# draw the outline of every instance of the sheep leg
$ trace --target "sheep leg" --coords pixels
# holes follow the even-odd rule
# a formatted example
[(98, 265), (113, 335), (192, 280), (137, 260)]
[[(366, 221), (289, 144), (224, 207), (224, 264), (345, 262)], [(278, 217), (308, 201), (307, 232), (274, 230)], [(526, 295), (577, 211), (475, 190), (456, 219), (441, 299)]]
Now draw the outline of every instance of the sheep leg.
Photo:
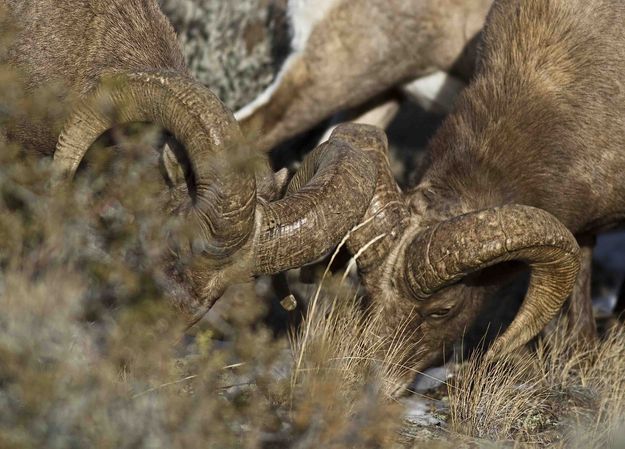
[[(443, 114), (449, 113), (456, 98), (465, 86), (464, 82), (442, 71), (438, 71), (431, 75), (418, 78), (404, 85), (401, 90), (406, 97), (428, 111)], [(338, 124), (346, 121), (356, 123), (372, 125), (384, 129), (388, 127), (399, 111), (400, 106), (399, 101), (394, 94), (390, 93), (382, 96), (361, 106), (336, 115), (334, 123), (324, 134), (319, 143), (325, 142)]]
[(349, 122), (376, 126), (382, 129), (386, 129), (390, 124), (398, 113), (400, 106), (399, 101), (393, 94), (383, 96), (376, 102), (370, 102), (360, 107), (354, 108), (344, 113), (339, 114), (335, 117), (334, 122), (326, 131), (320, 140), (320, 143), (327, 141), (334, 130), (340, 123)]

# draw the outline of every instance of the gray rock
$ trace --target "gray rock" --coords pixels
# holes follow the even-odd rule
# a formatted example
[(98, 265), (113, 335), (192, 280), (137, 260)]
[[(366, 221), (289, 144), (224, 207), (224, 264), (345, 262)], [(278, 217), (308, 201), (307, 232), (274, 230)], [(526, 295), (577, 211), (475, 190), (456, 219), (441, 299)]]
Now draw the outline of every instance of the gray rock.
[(288, 34), (286, 20), (286, 0), (158, 0), (161, 7), (172, 23), (177, 32), (193, 76), (215, 92), (231, 109), (236, 110), (251, 101), (267, 86), (271, 83), (288, 48)]

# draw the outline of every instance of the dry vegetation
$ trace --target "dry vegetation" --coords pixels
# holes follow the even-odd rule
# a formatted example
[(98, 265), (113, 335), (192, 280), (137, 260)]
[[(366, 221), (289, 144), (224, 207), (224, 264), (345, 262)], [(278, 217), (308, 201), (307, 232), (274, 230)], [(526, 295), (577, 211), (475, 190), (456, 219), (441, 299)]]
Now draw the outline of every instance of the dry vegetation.
[[(184, 327), (166, 300), (165, 276), (159, 263), (166, 249), (167, 235), (178, 223), (164, 218), (153, 202), (162, 187), (151, 174), (156, 171), (142, 132), (139, 139), (128, 139), (122, 133), (116, 136), (122, 154), (103, 148), (94, 149), (90, 165), (71, 189), (49, 187), (47, 162), (23, 158), (17, 150), (4, 146), (0, 182), (1, 230), (3, 234), (0, 333), (0, 440), (2, 447), (285, 447), (315, 447), (323, 441), (330, 447), (377, 447), (390, 435), (391, 421), (374, 382), (364, 382), (365, 363), (351, 362), (344, 366), (361, 369), (333, 377), (313, 375), (335, 364), (327, 358), (338, 335), (330, 325), (324, 335), (319, 333), (322, 320), (313, 325), (302, 357), (297, 359), (298, 377), (289, 377), (290, 367), (297, 362), (284, 352), (285, 341), (273, 340), (268, 330), (256, 325), (261, 310), (251, 290), (242, 287), (232, 298), (232, 310), (223, 312), (231, 330), (226, 337), (217, 338), (211, 326), (180, 342)], [(345, 332), (356, 327), (355, 308), (343, 323)], [(338, 357), (349, 355), (347, 346)]]
[[(289, 338), (276, 338), (259, 320), (266, 310), (251, 285), (233, 289), (220, 311), (220, 327), (209, 322), (184, 337), (184, 324), (170, 307), (167, 297), (175, 289), (161, 264), (169, 250), (169, 236), (179, 231), (180, 220), (162, 214), (163, 183), (157, 168), (157, 131), (129, 129), (118, 130), (110, 136), (117, 149), (93, 148), (88, 166), (71, 186), (52, 186), (49, 160), (24, 155), (17, 147), (0, 141), (0, 446), (4, 448), (337, 448), (455, 447), (466, 442), (474, 447), (494, 444), (575, 447), (620, 447), (625, 406), (625, 331), (616, 326), (596, 348), (576, 347), (562, 331), (539, 343), (537, 351), (484, 366), (476, 359), (462, 365), (448, 389), (449, 412), (447, 430), (440, 442), (399, 439), (403, 421), (403, 403), (391, 398), (403, 369), (393, 361), (413, 349), (393, 340), (390, 353), (380, 354), (376, 317), (363, 312), (358, 294), (345, 276), (326, 274), (311, 297), (305, 319)], [(20, 93), (19, 75), (0, 67), (0, 126), (25, 114), (59, 114), (50, 106), (51, 93), (26, 100)]]
[[(2, 260), (0, 334), (0, 439), (3, 447), (314, 447), (355, 448), (397, 447), (402, 418), (402, 405), (388, 397), (401, 370), (393, 363), (393, 355), (380, 356), (375, 318), (363, 314), (357, 297), (341, 277), (328, 277), (311, 302), (307, 318), (287, 344), (256, 323), (262, 311), (252, 289), (240, 288), (224, 313), (231, 330), (219, 339), (209, 326), (180, 343), (183, 325), (169, 307), (157, 261), (166, 231), (177, 224), (163, 219), (150, 199), (157, 196), (145, 179), (154, 166), (131, 149), (146, 149), (137, 142), (127, 149), (136, 157), (114, 158), (101, 173), (85, 173), (73, 188), (50, 197), (46, 163), (21, 158), (11, 147), (2, 148), (1, 204)], [(559, 332), (539, 345), (538, 352), (487, 366), (474, 360), (464, 365), (449, 388), (449, 438), (558, 444), (567, 447), (606, 447), (607, 442), (617, 442), (625, 406), (622, 363), (625, 358), (625, 334), (617, 327), (595, 351), (575, 347)], [(396, 342), (395, 352), (411, 350)], [(111, 175), (125, 181), (110, 183)]]
[(623, 361), (625, 357), (625, 331), (621, 325), (614, 325), (596, 346), (583, 345), (567, 336), (562, 325), (552, 334), (539, 342), (535, 352), (512, 356), (492, 364), (482, 364), (477, 360), (472, 360), (460, 368), (455, 382), (450, 385), (450, 421), (452, 429), (461, 434), (477, 438), (499, 441), (516, 441), (537, 446), (587, 448), (621, 447), (625, 441), (623, 426), (625, 415), (625, 381), (623, 375)]

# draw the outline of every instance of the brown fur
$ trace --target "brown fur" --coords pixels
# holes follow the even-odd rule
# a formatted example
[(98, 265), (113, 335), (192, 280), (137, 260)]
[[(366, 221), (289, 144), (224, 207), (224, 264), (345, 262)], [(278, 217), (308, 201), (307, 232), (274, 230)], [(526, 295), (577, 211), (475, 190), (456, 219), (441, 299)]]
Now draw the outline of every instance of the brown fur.
[[(0, 0), (0, 7), (6, 7), (11, 21), (17, 25), (18, 29), (6, 61), (0, 61), (20, 68), (24, 79), (25, 92), (32, 94), (41, 88), (54, 84), (60, 84), (58, 102), (64, 104), (88, 92), (97, 82), (102, 73), (111, 70), (145, 71), (150, 70), (169, 70), (187, 74), (186, 66), (173, 29), (153, 0), (79, 0), (71, 1), (49, 0)], [(48, 120), (34, 121), (22, 118), (7, 130), (9, 138), (20, 142), (26, 149), (46, 154), (53, 154), (62, 120), (54, 126)]]
[[(406, 195), (411, 211), (410, 225), (375, 272), (364, 275), (364, 281), (380, 312), (385, 314), (390, 335), (410, 316), (410, 324), (404, 337), (420, 342), (420, 350), (412, 362), (420, 370), (438, 361), (478, 318), (486, 302), (517, 270), (516, 266), (502, 266), (495, 272), (476, 274), (424, 301), (418, 301), (407, 292), (404, 280), (396, 278), (396, 266), (404, 265), (406, 245), (427, 226), (472, 211), (513, 203), (534, 206), (550, 212), (578, 237), (591, 235), (625, 223), (625, 57), (625, 3), (615, 0), (500, 0), (495, 3), (487, 20), (476, 77), (460, 98), (453, 113), (448, 117), (431, 142), (429, 165), (420, 183)], [(578, 289), (587, 288), (585, 281), (579, 281)], [(437, 311), (447, 311), (443, 316), (436, 316)], [(588, 293), (581, 295), (588, 301)]]
[(526, 0), (522, 2), (501, 1), (493, 8), (486, 28), (479, 71), (468, 92), (462, 96), (454, 112), (444, 124), (430, 145), (432, 164), (423, 182), (440, 197), (457, 199), (458, 203), (447, 215), (504, 203), (514, 202), (536, 206), (551, 212), (576, 234), (601, 230), (625, 219), (625, 183), (619, 182), (625, 169), (625, 74), (625, 30), (619, 24), (625, 16), (625, 4), (617, 1), (595, 0), (590, 2), (578, 0), (552, 1)]
[(266, 151), (288, 138), (311, 127), (332, 114), (346, 108), (358, 105), (399, 83), (440, 70), (452, 71), (466, 79), (473, 71), (472, 59), (462, 53), (481, 28), (491, 0), (344, 0), (338, 2), (321, 22), (315, 26), (304, 50), (290, 68), (267, 104), (262, 106), (242, 122), (243, 127), (262, 134), (257, 146)]

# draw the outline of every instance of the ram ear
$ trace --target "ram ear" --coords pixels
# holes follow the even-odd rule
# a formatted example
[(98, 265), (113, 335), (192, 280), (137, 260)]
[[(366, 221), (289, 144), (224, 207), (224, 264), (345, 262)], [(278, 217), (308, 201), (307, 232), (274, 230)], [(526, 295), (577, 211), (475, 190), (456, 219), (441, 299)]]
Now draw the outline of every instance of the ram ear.
[(163, 169), (167, 182), (171, 186), (175, 186), (185, 181), (185, 168), (184, 166), (185, 162), (176, 157), (176, 153), (173, 149), (174, 143), (169, 141), (163, 144), (161, 155), (161, 160)]
[(282, 194), (286, 189), (288, 185), (289, 179), (289, 172), (287, 168), (283, 168), (274, 174), (274, 180), (277, 190)]
[(256, 173), (256, 177), (257, 195), (265, 201), (269, 202), (277, 200), (283, 196), (288, 182), (288, 169), (284, 168), (274, 173), (268, 163), (263, 164), (263, 169), (259, 168)]

